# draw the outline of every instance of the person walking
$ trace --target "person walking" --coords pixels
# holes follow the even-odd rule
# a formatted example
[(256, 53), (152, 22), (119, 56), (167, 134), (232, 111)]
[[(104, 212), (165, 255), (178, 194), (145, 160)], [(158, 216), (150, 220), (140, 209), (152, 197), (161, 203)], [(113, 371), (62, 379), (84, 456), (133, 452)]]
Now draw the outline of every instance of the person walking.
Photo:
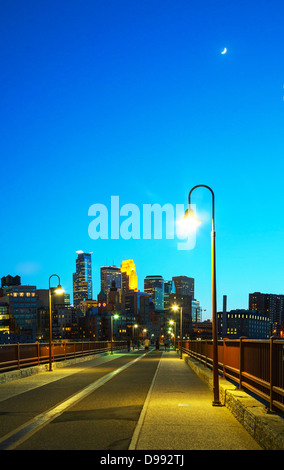
[(150, 352), (149, 351), (150, 341), (147, 337), (144, 342), (145, 350), (146, 353)]

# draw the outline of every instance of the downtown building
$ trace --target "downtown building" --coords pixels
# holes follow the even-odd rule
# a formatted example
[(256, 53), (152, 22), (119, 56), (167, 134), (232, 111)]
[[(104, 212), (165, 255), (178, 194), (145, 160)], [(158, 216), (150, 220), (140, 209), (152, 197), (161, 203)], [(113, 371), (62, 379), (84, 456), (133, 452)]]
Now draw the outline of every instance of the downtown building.
[(174, 291), (174, 283), (172, 280), (168, 281), (169, 280), (164, 280), (164, 309), (165, 311), (169, 311), (170, 307), (169, 299), (169, 295), (173, 293)]
[(119, 295), (119, 300), (121, 300), (122, 282), (122, 274), (120, 268), (116, 266), (104, 266), (100, 268), (101, 282), (101, 290), (99, 296), (99, 301), (107, 303), (109, 298), (109, 294), (112, 288), (116, 288)]
[(239, 339), (241, 337), (252, 339), (264, 340), (269, 339), (270, 333), (270, 324), (269, 317), (256, 310), (235, 309), (228, 312), (217, 312), (218, 332), (219, 339), (220, 338)]
[(268, 318), (270, 323), (270, 334), (280, 337), (284, 337), (284, 295), (271, 294), (261, 293), (259, 292), (249, 293), (249, 310), (261, 312), (260, 313)]
[(122, 293), (125, 293), (131, 291), (137, 291), (138, 289), (138, 283), (136, 270), (135, 265), (133, 260), (124, 260), (123, 262), (122, 260), (121, 268), (120, 268), (122, 276)]
[(2, 331), (9, 334), (12, 342), (12, 334), (15, 341), (24, 342), (35, 342), (38, 338), (38, 315), (36, 291), (36, 286), (28, 285), (23, 285), (16, 283), (12, 283), (8, 282), (8, 286), (3, 280), (0, 295), (1, 310), (3, 317), (1, 315)]
[(79, 307), (81, 302), (83, 301), (92, 299), (92, 268), (91, 253), (85, 253), (81, 250), (76, 252), (78, 255), (76, 261), (76, 271), (73, 275), (73, 303), (75, 308)]
[[(191, 337), (193, 329), (192, 320), (192, 295), (175, 293), (169, 294), (169, 301), (170, 307), (176, 305), (182, 308), (182, 327), (183, 339), (188, 339)], [(170, 309), (171, 314), (171, 318), (176, 322), (176, 331), (178, 338), (180, 335), (180, 310), (175, 312)]]
[(194, 278), (192, 278), (185, 276), (174, 276), (176, 277), (172, 277), (172, 278), (174, 285), (176, 294), (187, 295), (191, 295), (193, 300), (194, 298)]
[(151, 296), (154, 307), (156, 311), (163, 311), (164, 309), (164, 280), (162, 276), (158, 275), (150, 275), (145, 277), (144, 282), (144, 292)]

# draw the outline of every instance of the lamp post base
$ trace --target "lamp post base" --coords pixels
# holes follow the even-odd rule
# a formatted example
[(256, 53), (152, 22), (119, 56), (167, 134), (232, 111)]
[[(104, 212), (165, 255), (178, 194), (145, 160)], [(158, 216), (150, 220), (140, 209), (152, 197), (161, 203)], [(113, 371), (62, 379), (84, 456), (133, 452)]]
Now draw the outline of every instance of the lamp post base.
[(222, 406), (221, 402), (219, 401), (213, 401), (212, 404), (212, 406)]

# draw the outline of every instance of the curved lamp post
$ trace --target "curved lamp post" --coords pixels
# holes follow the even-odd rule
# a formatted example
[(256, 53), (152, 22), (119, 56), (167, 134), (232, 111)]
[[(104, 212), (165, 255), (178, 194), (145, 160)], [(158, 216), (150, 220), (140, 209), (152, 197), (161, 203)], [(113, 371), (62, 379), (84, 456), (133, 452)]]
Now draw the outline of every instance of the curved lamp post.
[(175, 311), (178, 311), (179, 308), (180, 312), (180, 359), (182, 359), (182, 342), (183, 338), (182, 331), (182, 307), (181, 307), (177, 305), (173, 305), (171, 308)]
[(113, 314), (115, 315), (111, 315), (111, 354), (113, 354), (113, 319), (118, 319), (119, 317), (119, 315), (117, 314)]
[(188, 217), (194, 217), (193, 210), (190, 208), (191, 204), (191, 195), (193, 191), (197, 188), (202, 187), (207, 188), (211, 192), (212, 198), (212, 221), (211, 244), (211, 258), (212, 280), (212, 327), (213, 349), (213, 389), (214, 395), (213, 406), (220, 406), (219, 393), (219, 387), (218, 364), (218, 351), (217, 328), (216, 287), (216, 253), (215, 240), (216, 236), (215, 227), (215, 199), (213, 190), (209, 186), (203, 185), (196, 185), (190, 190), (188, 198), (188, 205), (189, 207), (187, 213), (185, 215)]
[(172, 320), (169, 321), (170, 325), (174, 325), (174, 350), (176, 350), (176, 321)]
[[(49, 371), (52, 371), (52, 295), (55, 294), (60, 294), (64, 293), (64, 289), (61, 287), (60, 282), (60, 277), (56, 274), (54, 274), (49, 277)], [(52, 277), (54, 277), (55, 275), (58, 279), (58, 286), (52, 292), (50, 282)]]

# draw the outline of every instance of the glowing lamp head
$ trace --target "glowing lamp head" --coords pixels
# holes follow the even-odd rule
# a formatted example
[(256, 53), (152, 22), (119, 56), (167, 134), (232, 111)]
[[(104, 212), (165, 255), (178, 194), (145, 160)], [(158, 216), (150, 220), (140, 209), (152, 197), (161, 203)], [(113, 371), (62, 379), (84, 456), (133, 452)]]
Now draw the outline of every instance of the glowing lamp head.
[(55, 294), (59, 295), (64, 293), (65, 292), (63, 288), (62, 288), (60, 284), (59, 284), (55, 290), (54, 291)]
[(182, 235), (185, 235), (189, 233), (194, 232), (201, 223), (196, 217), (194, 212), (193, 209), (186, 209), (185, 213), (183, 218), (178, 221), (178, 227)]
[(119, 315), (118, 314), (114, 314), (113, 317), (114, 319), (118, 319), (119, 317)]
[(180, 306), (174, 305), (171, 307), (173, 309), (171, 310), (178, 311), (179, 307)]

